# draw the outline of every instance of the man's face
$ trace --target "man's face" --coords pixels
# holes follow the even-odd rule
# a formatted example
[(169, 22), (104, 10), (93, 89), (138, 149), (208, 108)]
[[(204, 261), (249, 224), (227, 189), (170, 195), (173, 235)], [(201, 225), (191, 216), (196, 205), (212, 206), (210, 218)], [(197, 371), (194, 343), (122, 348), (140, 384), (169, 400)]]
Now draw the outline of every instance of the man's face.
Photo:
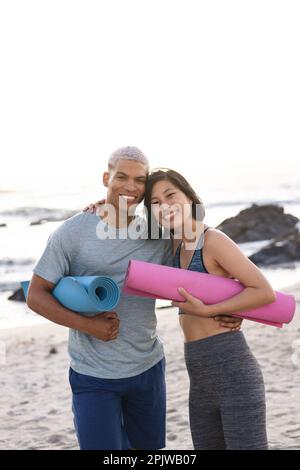
[(147, 176), (147, 169), (145, 165), (139, 162), (128, 160), (120, 160), (110, 172), (105, 172), (103, 176), (103, 184), (108, 188), (106, 202), (113, 205), (117, 209), (124, 210), (124, 208), (129, 208), (137, 205), (143, 200)]

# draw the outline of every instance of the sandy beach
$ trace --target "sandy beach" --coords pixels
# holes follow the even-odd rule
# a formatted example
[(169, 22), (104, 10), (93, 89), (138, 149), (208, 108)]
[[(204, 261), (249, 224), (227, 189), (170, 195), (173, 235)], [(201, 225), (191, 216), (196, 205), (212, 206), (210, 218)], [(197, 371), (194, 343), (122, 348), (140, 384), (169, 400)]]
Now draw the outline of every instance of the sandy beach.
[[(0, 331), (0, 343), (2, 350), (2, 363), (0, 367), (0, 383), (2, 392), (0, 398), (0, 449), (78, 449), (74, 431), (71, 407), (71, 396), (68, 380), (68, 358), (67, 345), (68, 329), (52, 324), (45, 324)], [(300, 380), (300, 284), (287, 289), (297, 298), (297, 313), (292, 323), (281, 330), (250, 322), (243, 321), (243, 331), (263, 370), (266, 385), (268, 433), (271, 449), (300, 449), (300, 415), (299, 404)], [(176, 311), (171, 308), (157, 310), (159, 334), (164, 343), (167, 362), (168, 417), (167, 424), (167, 449), (192, 449), (188, 415), (188, 379), (183, 357), (183, 340)], [(3, 356), (4, 347), (6, 351), (5, 362)]]

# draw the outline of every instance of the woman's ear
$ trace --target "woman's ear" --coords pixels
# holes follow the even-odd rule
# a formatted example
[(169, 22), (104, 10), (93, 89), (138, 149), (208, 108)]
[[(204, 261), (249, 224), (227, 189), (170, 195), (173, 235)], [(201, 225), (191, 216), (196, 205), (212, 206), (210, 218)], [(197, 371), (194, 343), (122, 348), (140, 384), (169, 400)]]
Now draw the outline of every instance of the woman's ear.
[(109, 172), (104, 172), (103, 175), (103, 185), (106, 187), (108, 187), (109, 180), (110, 174), (109, 176)]

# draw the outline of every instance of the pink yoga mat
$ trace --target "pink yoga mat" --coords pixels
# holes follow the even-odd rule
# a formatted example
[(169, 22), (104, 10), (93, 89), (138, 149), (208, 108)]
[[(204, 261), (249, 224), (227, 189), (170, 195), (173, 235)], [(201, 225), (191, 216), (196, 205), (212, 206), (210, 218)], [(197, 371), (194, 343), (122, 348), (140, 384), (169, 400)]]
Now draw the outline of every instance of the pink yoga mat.
[[(185, 300), (178, 291), (178, 287), (183, 287), (193, 296), (200, 299), (206, 304), (212, 304), (220, 302), (232, 297), (242, 291), (245, 287), (238, 281), (211, 274), (202, 273), (145, 262), (137, 260), (131, 260), (128, 265), (126, 277), (123, 288), (124, 294), (168, 300), (181, 301)], [(296, 305), (294, 296), (280, 292), (276, 292), (276, 300), (270, 304), (247, 311), (232, 314), (238, 317), (282, 328), (283, 323), (289, 323), (292, 319), (294, 315)]]

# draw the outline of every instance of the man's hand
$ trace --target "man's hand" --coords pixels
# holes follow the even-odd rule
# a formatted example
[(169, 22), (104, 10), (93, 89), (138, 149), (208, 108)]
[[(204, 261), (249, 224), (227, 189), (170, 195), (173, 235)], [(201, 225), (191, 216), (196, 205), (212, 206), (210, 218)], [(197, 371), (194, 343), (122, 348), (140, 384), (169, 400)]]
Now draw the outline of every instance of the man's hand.
[(116, 312), (112, 311), (110, 312), (105, 312), (89, 318), (87, 324), (86, 333), (100, 340), (108, 342), (117, 338), (119, 332), (119, 328), (120, 320), (119, 320)]
[(228, 315), (218, 315), (220, 316), (215, 316), (213, 320), (218, 321), (220, 326), (223, 327), (231, 329), (233, 331), (239, 331), (241, 328), (241, 326), (243, 319), (236, 317)]

